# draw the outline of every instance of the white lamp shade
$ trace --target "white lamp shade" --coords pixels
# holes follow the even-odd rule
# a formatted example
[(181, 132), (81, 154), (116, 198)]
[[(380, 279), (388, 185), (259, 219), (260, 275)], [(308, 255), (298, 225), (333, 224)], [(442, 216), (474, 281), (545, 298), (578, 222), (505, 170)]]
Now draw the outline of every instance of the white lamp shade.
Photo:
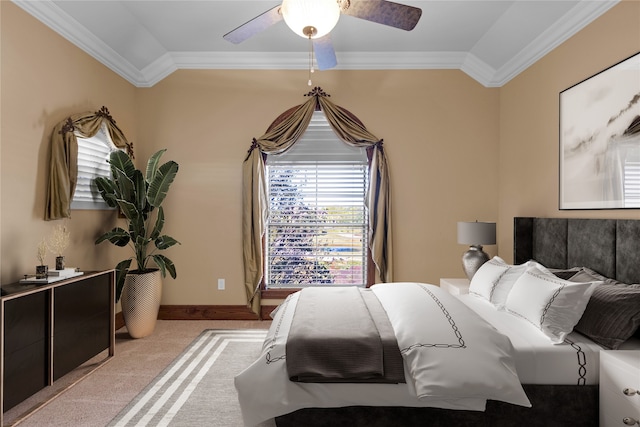
[(492, 245), (496, 243), (496, 223), (488, 222), (457, 222), (457, 240), (459, 244), (478, 245)]
[(283, 0), (281, 9), (284, 20), (293, 32), (303, 37), (309, 37), (303, 33), (303, 28), (311, 26), (317, 29), (317, 33), (310, 38), (319, 38), (329, 33), (336, 25), (340, 16), (340, 8), (336, 0)]

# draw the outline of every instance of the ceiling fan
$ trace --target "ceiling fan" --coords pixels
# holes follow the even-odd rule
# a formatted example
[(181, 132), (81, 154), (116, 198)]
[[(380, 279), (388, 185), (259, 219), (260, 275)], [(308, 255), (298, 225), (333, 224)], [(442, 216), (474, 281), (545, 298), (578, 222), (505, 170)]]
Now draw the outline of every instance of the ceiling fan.
[(281, 4), (270, 9), (224, 35), (225, 40), (237, 44), (257, 34), (284, 19), (287, 24), (296, 34), (309, 39), (312, 44), (319, 70), (334, 68), (338, 64), (329, 34), (337, 23), (341, 14), (347, 15), (377, 23), (409, 31), (415, 27), (421, 16), (422, 12), (420, 8), (400, 4), (385, 0), (283, 0)]

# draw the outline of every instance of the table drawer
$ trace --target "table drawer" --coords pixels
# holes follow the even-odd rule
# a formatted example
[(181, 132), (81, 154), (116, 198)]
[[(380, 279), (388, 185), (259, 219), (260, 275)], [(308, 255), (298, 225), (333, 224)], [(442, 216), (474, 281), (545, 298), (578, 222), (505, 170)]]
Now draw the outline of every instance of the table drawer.
[[(632, 388), (637, 390), (640, 389), (640, 371), (635, 371), (626, 367), (628, 365), (608, 363), (601, 367), (600, 384), (617, 391), (624, 396), (622, 392), (625, 388)], [(636, 395), (639, 401), (640, 399), (640, 395)]]
[(599, 387), (600, 407), (600, 427), (632, 426), (623, 422), (626, 416), (640, 421), (640, 394), (626, 395), (623, 391), (628, 388), (635, 390), (640, 389), (640, 352), (632, 351), (602, 351), (600, 355), (600, 383)]
[(601, 427), (625, 426), (622, 420), (626, 417), (631, 417), (637, 420), (640, 419), (640, 403), (634, 400), (636, 397), (627, 397), (620, 392), (616, 393), (608, 389), (600, 389), (601, 410), (600, 413), (600, 423)]

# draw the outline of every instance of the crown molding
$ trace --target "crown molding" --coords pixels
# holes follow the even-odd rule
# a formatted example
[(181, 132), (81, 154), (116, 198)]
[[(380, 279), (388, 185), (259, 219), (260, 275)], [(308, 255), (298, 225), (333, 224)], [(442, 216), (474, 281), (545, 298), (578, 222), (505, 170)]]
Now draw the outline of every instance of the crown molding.
[(462, 71), (486, 87), (490, 87), (489, 83), (495, 74), (496, 70), (473, 54), (470, 53), (465, 55), (465, 57), (460, 67), (461, 71)]
[[(173, 52), (170, 56), (177, 68), (200, 69), (307, 69), (309, 65), (307, 52), (197, 52)], [(337, 52), (338, 65), (333, 69), (354, 70), (409, 69), (422, 69), (431, 68), (436, 69), (459, 68), (467, 54), (455, 52), (442, 52), (438, 53), (424, 52), (357, 52), (343, 53)]]
[[(62, 10), (51, 0), (11, 0), (17, 5), (110, 69), (137, 87), (151, 87), (178, 69), (305, 69), (309, 66), (306, 52), (168, 52), (144, 68), (138, 69)], [(366, 52), (336, 53), (339, 65), (334, 69), (351, 70), (446, 69), (459, 69), (486, 87), (501, 87), (619, 2), (621, 0), (592, 1), (582, 0), (556, 24), (543, 33), (498, 70), (494, 69), (471, 52)]]
[(502, 67), (496, 71), (490, 80), (486, 81), (485, 86), (492, 87), (501, 87), (547, 54), (570, 38), (617, 4), (621, 0), (610, 0), (602, 2), (582, 1), (564, 15), (562, 19), (550, 27), (511, 59)]

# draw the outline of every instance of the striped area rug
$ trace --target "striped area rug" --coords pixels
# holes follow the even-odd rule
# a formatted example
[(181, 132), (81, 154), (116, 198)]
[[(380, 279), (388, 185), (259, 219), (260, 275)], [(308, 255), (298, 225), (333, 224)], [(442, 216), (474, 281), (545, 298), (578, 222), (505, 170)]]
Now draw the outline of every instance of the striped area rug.
[(204, 331), (160, 374), (125, 408), (110, 422), (109, 427), (132, 426), (222, 426), (226, 427), (243, 426), (237, 395), (233, 382), (234, 377), (253, 362), (259, 355), (267, 330), (219, 330), (209, 329)]

